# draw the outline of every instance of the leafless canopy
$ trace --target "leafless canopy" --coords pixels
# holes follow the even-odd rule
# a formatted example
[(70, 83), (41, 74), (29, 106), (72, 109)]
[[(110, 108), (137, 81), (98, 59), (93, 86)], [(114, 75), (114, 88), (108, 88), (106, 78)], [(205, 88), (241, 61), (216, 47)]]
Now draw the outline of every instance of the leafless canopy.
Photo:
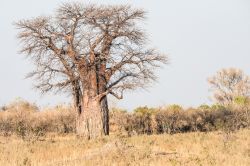
[(212, 90), (214, 90), (214, 98), (218, 103), (226, 105), (232, 103), (235, 98), (238, 97), (249, 97), (250, 93), (250, 77), (244, 74), (242, 70), (237, 69), (233, 68), (228, 68), (230, 69), (223, 69), (217, 72), (216, 75), (208, 79), (209, 84), (210, 83)]
[[(135, 9), (128, 5), (109, 6), (86, 5), (78, 3), (66, 3), (59, 7), (55, 15), (46, 17), (39, 17), (32, 19), (19, 21), (15, 24), (19, 30), (18, 38), (21, 40), (22, 46), (21, 53), (25, 53), (33, 60), (36, 65), (36, 69), (27, 76), (37, 79), (36, 87), (43, 92), (47, 92), (53, 90), (56, 92), (64, 90), (69, 90), (74, 93), (78, 92), (82, 95), (86, 89), (93, 88), (93, 86), (87, 83), (91, 80), (97, 85), (97, 92), (101, 85), (105, 90), (99, 91), (95, 97), (100, 99), (109, 94), (121, 99), (124, 91), (133, 89), (137, 87), (143, 87), (157, 78), (154, 73), (155, 68), (159, 67), (161, 63), (167, 63), (167, 58), (152, 48), (148, 48), (147, 39), (143, 31), (138, 25), (138, 21), (143, 20), (145, 15), (145, 11), (139, 9)], [(95, 81), (89, 73), (94, 72), (96, 76)], [(98, 84), (102, 81), (102, 85)]]

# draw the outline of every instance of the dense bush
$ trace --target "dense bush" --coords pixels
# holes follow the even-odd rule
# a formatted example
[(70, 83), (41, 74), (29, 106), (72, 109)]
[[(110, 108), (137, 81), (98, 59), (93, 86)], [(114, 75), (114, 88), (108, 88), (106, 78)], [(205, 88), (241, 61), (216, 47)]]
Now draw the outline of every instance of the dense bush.
[[(110, 114), (110, 131), (114, 133), (125, 133), (129, 135), (140, 134), (158, 134), (165, 133), (172, 134), (176, 133), (198, 131), (205, 132), (217, 130), (223, 130), (229, 132), (242, 128), (246, 128), (250, 126), (250, 112), (248, 106), (234, 105), (227, 108), (219, 105), (214, 105), (210, 106), (206, 105), (202, 105), (196, 109), (192, 108), (184, 110), (181, 106), (176, 105), (172, 105), (164, 108), (158, 108), (138, 107), (132, 112), (127, 112), (127, 111), (115, 108), (111, 109)], [(73, 109), (69, 106), (59, 106), (51, 108), (45, 108), (41, 110), (35, 105), (22, 100), (18, 100), (4, 107), (0, 113), (0, 134), (6, 136), (13, 134), (15, 134), (25, 139), (38, 138), (50, 132), (59, 133), (73, 133), (75, 130), (75, 117)]]
[[(153, 133), (158, 134), (165, 133), (172, 134), (176, 133), (197, 131), (204, 132), (212, 131), (217, 130), (229, 131), (233, 131), (237, 130), (241, 128), (245, 128), (250, 126), (249, 122), (250, 116), (248, 109), (247, 110), (241, 109), (239, 110), (231, 108), (226, 108), (222, 106), (216, 105), (211, 107), (207, 106), (203, 106), (196, 109), (191, 108), (184, 111), (181, 107), (175, 105), (165, 108), (161, 108), (155, 109), (144, 107), (140, 107), (136, 109), (133, 113), (123, 112), (121, 116), (119, 113), (119, 118), (115, 118), (117, 123), (112, 123), (111, 125), (119, 126), (115, 128), (123, 129), (130, 135), (131, 133), (142, 134), (151, 134)], [(117, 113), (115, 110), (110, 113)]]
[(74, 114), (71, 107), (65, 106), (59, 106), (52, 108), (48, 108), (38, 112), (38, 107), (27, 102), (20, 100), (13, 105), (13, 103), (7, 105), (3, 111), (0, 111), (0, 134), (6, 136), (13, 134), (16, 134), (24, 139), (37, 138), (43, 135), (48, 132), (67, 133), (74, 132), (75, 128), (75, 119)]

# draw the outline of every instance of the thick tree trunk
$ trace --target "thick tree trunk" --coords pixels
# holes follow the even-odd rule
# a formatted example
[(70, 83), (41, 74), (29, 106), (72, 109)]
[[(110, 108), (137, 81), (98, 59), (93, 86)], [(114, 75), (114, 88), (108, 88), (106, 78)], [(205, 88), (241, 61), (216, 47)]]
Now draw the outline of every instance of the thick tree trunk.
[(73, 96), (75, 109), (77, 114), (82, 112), (82, 100), (81, 102), (82, 97), (80, 96), (82, 96), (80, 86), (78, 81), (73, 81), (72, 85), (73, 89)]
[(83, 88), (82, 97), (82, 102), (81, 111), (78, 111), (76, 122), (76, 132), (78, 136), (84, 137), (88, 139), (96, 138), (102, 136), (103, 134), (108, 135), (109, 133), (108, 105), (106, 96), (103, 97), (99, 96), (105, 92), (106, 88), (106, 83), (103, 77), (105, 70), (104, 66), (101, 68), (95, 64), (95, 60), (96, 56), (93, 50), (91, 50), (89, 67), (88, 71), (82, 71), (80, 78), (84, 84), (82, 84)]
[[(112, 43), (112, 39), (111, 41), (110, 36), (106, 36), (102, 44), (102, 48), (101, 52), (102, 52), (100, 59), (101, 59), (101, 64), (100, 62), (98, 66), (97, 64), (97, 68), (99, 73), (97, 79), (98, 77), (98, 81), (99, 93), (102, 93), (106, 91), (107, 90), (107, 86), (108, 82), (106, 76), (107, 58), (109, 54), (111, 45)], [(101, 101), (102, 110), (103, 120), (103, 127), (104, 133), (105, 135), (109, 135), (109, 112), (107, 96), (105, 96)]]
[[(106, 96), (102, 98), (101, 103), (102, 114), (103, 122), (103, 127), (104, 133), (105, 135), (109, 135), (109, 112), (108, 105), (107, 96)], [(104, 75), (105, 75), (105, 65), (101, 64), (99, 67), (97, 64), (97, 67), (99, 74), (97, 78), (98, 80), (98, 94), (104, 93), (106, 91), (107, 83), (107, 82)]]
[(79, 114), (77, 114), (76, 121), (76, 132), (78, 136), (83, 137), (89, 139), (97, 138), (102, 136), (104, 134), (103, 129), (103, 124), (101, 106), (100, 102), (94, 100), (89, 100), (83, 104), (82, 112)]
[(101, 102), (102, 117), (103, 119), (103, 130), (105, 135), (109, 135), (109, 111), (107, 97), (104, 97)]

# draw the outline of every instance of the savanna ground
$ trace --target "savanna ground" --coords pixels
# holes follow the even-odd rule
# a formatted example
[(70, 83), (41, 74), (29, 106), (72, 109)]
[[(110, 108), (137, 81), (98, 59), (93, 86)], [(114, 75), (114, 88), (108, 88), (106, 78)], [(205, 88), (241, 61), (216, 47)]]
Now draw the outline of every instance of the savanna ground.
[(222, 165), (229, 166), (233, 165), (237, 166), (250, 165), (250, 129), (243, 129), (238, 131), (229, 133), (217, 131), (215, 132), (197, 132), (173, 134), (149, 135), (142, 135), (129, 137), (121, 135), (113, 135), (96, 140), (83, 140), (79, 139), (73, 134), (60, 135), (56, 134), (50, 134), (39, 140), (33, 141), (25, 141), (15, 136), (7, 137), (0, 137), (0, 165), (6, 166), (11, 165), (40, 165), (44, 166), (49, 165), (65, 165), (70, 166), (77, 165)]

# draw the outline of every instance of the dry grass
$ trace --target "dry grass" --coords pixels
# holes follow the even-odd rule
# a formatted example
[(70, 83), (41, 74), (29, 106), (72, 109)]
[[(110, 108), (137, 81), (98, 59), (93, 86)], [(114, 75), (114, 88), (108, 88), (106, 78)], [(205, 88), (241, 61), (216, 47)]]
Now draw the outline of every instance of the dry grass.
[(13, 136), (9, 137), (0, 137), (0, 165), (8, 166), (9, 165), (40, 165), (44, 166), (49, 165), (70, 165), (68, 166), (79, 165), (223, 165), (228, 166), (233, 165), (237, 166), (246, 165), (250, 165), (250, 130), (246, 129), (229, 134), (220, 132), (202, 133), (198, 132), (182, 134), (168, 135), (164, 134), (160, 135), (143, 135), (130, 137), (116, 136), (113, 135), (97, 140), (86, 141), (78, 139), (73, 135), (67, 135), (61, 136), (52, 134), (48, 135), (42, 140), (34, 142), (27, 142)]

